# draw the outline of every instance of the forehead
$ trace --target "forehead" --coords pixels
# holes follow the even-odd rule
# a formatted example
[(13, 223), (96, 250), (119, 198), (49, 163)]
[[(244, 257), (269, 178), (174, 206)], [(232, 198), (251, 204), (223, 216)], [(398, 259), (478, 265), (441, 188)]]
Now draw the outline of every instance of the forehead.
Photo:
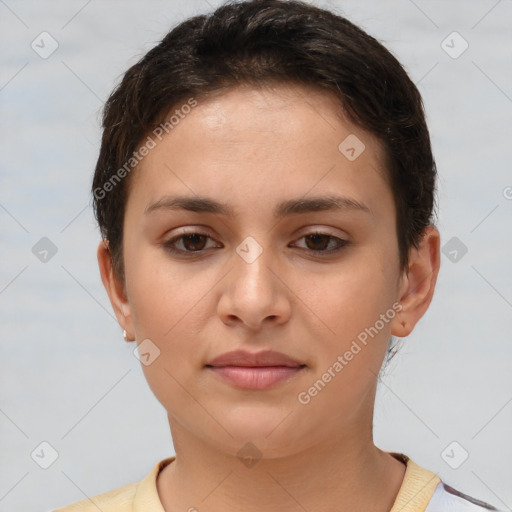
[(283, 193), (294, 197), (306, 195), (309, 191), (332, 191), (335, 187), (340, 192), (352, 193), (355, 199), (362, 194), (378, 196), (386, 185), (383, 147), (378, 139), (350, 122), (344, 115), (338, 99), (332, 94), (309, 88), (290, 85), (277, 85), (260, 89), (238, 87), (202, 100), (198, 99), (196, 105), (160, 140), (153, 135), (155, 146), (138, 165), (134, 173), (130, 195), (143, 196), (146, 203), (156, 200), (164, 191), (215, 196), (236, 199), (243, 194), (246, 207), (252, 206), (247, 200), (252, 197), (261, 204), (263, 198), (283, 199)]

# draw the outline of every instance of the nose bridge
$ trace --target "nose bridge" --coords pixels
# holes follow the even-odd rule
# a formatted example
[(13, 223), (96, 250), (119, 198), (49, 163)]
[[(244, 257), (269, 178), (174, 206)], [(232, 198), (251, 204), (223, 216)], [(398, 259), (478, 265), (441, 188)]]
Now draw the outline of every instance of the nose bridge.
[(236, 317), (244, 323), (254, 328), (258, 327), (268, 317), (283, 320), (289, 315), (289, 305), (285, 287), (276, 275), (276, 271), (272, 268), (276, 260), (270, 249), (265, 249), (254, 237), (248, 236), (235, 249), (236, 253), (233, 259), (233, 270), (229, 273), (227, 286), (224, 290), (223, 296), (219, 305), (219, 313), (226, 318), (232, 318)]
[(272, 293), (274, 287), (272, 281), (275, 277), (268, 267), (270, 266), (272, 257), (270, 249), (264, 247), (253, 236), (248, 236), (237, 246), (235, 250), (237, 254), (234, 260), (236, 269), (235, 270), (234, 286), (239, 285), (240, 291), (245, 295), (248, 300), (252, 298), (262, 300), (262, 294), (267, 295)]

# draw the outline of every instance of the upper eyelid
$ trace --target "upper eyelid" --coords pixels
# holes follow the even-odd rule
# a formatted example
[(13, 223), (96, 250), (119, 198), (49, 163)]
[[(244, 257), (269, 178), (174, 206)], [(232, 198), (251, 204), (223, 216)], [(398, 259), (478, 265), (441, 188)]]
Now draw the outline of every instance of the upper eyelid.
[[(208, 233), (196, 228), (197, 229), (179, 233), (172, 236), (163, 243), (166, 244), (175, 243), (179, 241), (184, 237), (190, 235), (196, 235), (205, 236), (216, 243), (222, 243)], [(295, 242), (307, 236), (317, 235), (330, 237), (330, 238), (338, 240), (345, 244), (351, 242), (346, 238), (323, 231), (319, 228), (313, 228), (309, 231), (303, 232), (300, 236), (294, 237), (294, 242)], [(183, 251), (186, 252), (203, 252), (201, 251)], [(182, 249), (177, 249), (182, 251)]]
[[(316, 233), (317, 232), (322, 235), (335, 237), (340, 238), (345, 237), (349, 238), (349, 234), (339, 228), (329, 227), (318, 227), (314, 225), (312, 226), (308, 226), (295, 230), (294, 236), (298, 236), (299, 233), (303, 236)], [(174, 234), (171, 238), (175, 238), (181, 236), (192, 234), (201, 234), (215, 239), (215, 235), (210, 234), (212, 233), (210, 228), (198, 225), (187, 230), (187, 227), (178, 227), (179, 232)], [(330, 229), (336, 229), (343, 232), (340, 234), (335, 234), (328, 231)], [(184, 228), (186, 231), (182, 231)]]
[[(206, 236), (216, 241), (217, 241), (215, 237), (210, 233), (208, 229), (197, 228), (186, 231), (182, 231), (178, 233), (172, 235), (168, 240), (173, 240), (178, 239), (183, 236), (198, 234), (201, 235)], [(302, 238), (302, 237), (316, 234), (324, 236), (330, 236), (330, 237), (343, 239), (344, 235), (339, 235), (324, 231), (324, 228), (310, 228), (306, 231), (300, 231), (300, 233), (294, 236), (298, 238)]]

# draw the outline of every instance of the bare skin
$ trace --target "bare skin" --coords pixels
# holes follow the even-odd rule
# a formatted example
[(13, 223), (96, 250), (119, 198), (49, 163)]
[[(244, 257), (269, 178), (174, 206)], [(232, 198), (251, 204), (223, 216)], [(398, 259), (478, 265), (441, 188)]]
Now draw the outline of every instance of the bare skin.
[[(267, 89), (236, 88), (201, 102), (141, 161), (133, 177), (124, 220), (125, 283), (114, 274), (108, 249), (100, 242), (97, 253), (102, 279), (121, 327), (140, 343), (149, 338), (161, 353), (144, 371), (150, 387), (167, 412), (177, 459), (161, 471), (156, 484), (164, 511), (254, 512), (339, 511), (389, 512), (404, 478), (405, 465), (373, 444), (372, 426), (377, 377), (391, 335), (406, 337), (426, 311), (432, 299), (439, 268), (439, 230), (429, 225), (418, 249), (411, 249), (408, 269), (400, 270), (393, 195), (385, 178), (381, 142), (343, 118), (332, 96), (297, 86), (278, 86)], [(233, 349), (281, 351), (307, 366), (289, 379), (265, 390), (242, 390), (220, 379), (204, 366), (213, 358)], [(280, 201), (336, 194), (365, 204), (368, 210), (349, 208), (301, 213), (274, 218), (271, 211)], [(231, 206), (234, 216), (157, 207), (145, 213), (147, 207), (168, 195), (204, 196)], [(299, 394), (308, 390), (369, 326), (384, 325), (308, 403), (298, 401)], [(352, 133), (365, 145), (364, 151), (352, 161), (337, 148)], [(263, 251), (250, 264), (235, 250), (250, 235)], [(259, 460), (249, 468), (237, 454), (250, 441), (257, 449)], [(163, 245), (178, 235), (204, 233), (192, 241), (178, 238), (172, 246), (183, 254), (173, 254)], [(349, 242), (336, 253), (337, 239)], [(388, 321), (376, 323), (385, 313)], [(325, 237), (310, 238), (317, 231)]]

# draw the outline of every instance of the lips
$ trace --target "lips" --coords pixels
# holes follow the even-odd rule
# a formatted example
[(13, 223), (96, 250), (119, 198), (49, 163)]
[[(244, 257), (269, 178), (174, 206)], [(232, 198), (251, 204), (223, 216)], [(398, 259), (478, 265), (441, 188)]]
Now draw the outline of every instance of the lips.
[(248, 367), (272, 367), (281, 366), (290, 368), (304, 366), (304, 364), (282, 353), (270, 350), (253, 353), (243, 350), (238, 350), (226, 353), (219, 356), (210, 361), (206, 366), (221, 367), (229, 366)]
[(240, 350), (236, 350), (217, 357), (205, 365), (207, 369), (229, 384), (238, 388), (249, 390), (262, 390), (273, 387), (282, 382), (286, 381), (300, 373), (306, 365), (282, 353), (273, 351), (264, 351), (256, 353)]

